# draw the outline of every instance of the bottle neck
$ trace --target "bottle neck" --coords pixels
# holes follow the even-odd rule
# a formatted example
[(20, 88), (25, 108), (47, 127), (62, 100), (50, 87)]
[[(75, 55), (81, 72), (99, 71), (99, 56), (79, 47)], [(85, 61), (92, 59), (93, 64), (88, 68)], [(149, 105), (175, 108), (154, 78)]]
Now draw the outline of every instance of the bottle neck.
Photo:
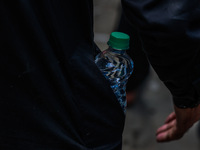
[(126, 53), (126, 49), (124, 50), (115, 49), (109, 46), (109, 50), (114, 53), (121, 54), (122, 54)]

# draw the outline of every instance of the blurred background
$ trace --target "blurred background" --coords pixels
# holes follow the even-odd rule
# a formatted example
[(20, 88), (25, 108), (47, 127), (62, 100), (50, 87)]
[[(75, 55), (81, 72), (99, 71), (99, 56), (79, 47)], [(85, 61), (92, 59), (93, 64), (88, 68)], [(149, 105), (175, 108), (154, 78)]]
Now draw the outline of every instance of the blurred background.
[[(155, 137), (156, 130), (163, 124), (166, 118), (173, 110), (172, 98), (169, 92), (163, 84), (158, 78), (155, 72), (151, 69), (146, 81), (139, 96), (134, 103), (128, 107), (127, 112), (125, 127), (123, 135), (123, 146), (122, 150), (184, 150), (200, 150), (200, 140), (197, 134), (197, 124), (194, 125), (185, 135), (181, 140), (167, 143), (157, 143)], [(109, 34), (117, 28), (119, 22), (121, 10), (121, 5), (120, 0), (94, 0), (94, 21), (95, 41), (101, 50), (107, 49), (107, 42), (109, 38)]]

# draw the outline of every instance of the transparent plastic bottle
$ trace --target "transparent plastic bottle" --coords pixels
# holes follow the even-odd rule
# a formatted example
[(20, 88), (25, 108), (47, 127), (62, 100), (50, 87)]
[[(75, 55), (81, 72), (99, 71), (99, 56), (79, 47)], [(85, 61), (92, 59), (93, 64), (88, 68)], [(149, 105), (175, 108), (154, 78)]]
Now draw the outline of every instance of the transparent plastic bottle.
[(127, 55), (126, 50), (130, 49), (129, 48), (129, 42), (130, 38), (127, 34), (120, 32), (112, 32), (110, 36), (110, 38), (108, 42), (109, 48), (103, 51), (96, 56), (95, 61), (96, 64), (102, 73), (105, 77), (110, 83), (110, 85), (118, 100), (125, 114), (126, 110), (126, 106), (127, 104), (126, 97), (126, 84), (128, 80), (128, 79), (132, 73), (133, 72), (134, 64), (131, 58)]

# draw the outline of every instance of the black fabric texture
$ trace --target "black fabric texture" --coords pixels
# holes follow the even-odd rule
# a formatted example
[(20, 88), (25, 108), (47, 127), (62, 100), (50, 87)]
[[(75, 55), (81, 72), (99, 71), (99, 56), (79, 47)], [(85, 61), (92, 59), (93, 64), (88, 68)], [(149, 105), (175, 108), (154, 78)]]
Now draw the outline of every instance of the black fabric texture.
[(151, 0), (140, 1), (128, 0), (122, 0), (124, 11), (125, 14), (131, 24), (138, 29), (138, 31), (144, 50), (152, 66), (157, 73), (159, 77), (165, 84), (171, 92), (173, 96), (174, 104), (178, 107), (183, 108), (194, 107), (199, 104), (199, 88), (200, 70), (199, 66), (200, 54), (200, 18), (200, 2), (197, 0), (187, 1), (189, 0), (167, 0), (163, 1)]
[(96, 53), (96, 47), (93, 41), (93, 7), (92, 0), (71, 1), (59, 0), (52, 0), (48, 1), (44, 0), (37, 1), (33, 0), (16, 0), (14, 1), (0, 0), (0, 66), (1, 70), (0, 87), (0, 149), (5, 150), (64, 150), (68, 149), (72, 150), (83, 149), (121, 149), (121, 138), (124, 125), (124, 114), (109, 84), (101, 74), (94, 62), (94, 57)]
[[(125, 117), (123, 112), (108, 82), (98, 69), (94, 62), (94, 58), (98, 50), (93, 40), (93, 7), (92, 0), (75, 0), (71, 1), (59, 0), (42, 0), (38, 1), (34, 0), (16, 0), (12, 1), (4, 0), (0, 0), (0, 66), (1, 70), (0, 79), (0, 149), (5, 150), (60, 150), (95, 149), (99, 150), (103, 149), (116, 150), (121, 149), (121, 143)], [(142, 47), (147, 55), (149, 60), (162, 81), (167, 85), (174, 98), (174, 103), (181, 108), (194, 107), (199, 103), (200, 71), (199, 65), (200, 31), (200, 13), (199, 8), (200, 2), (196, 0), (189, 1), (183, 0), (168, 0), (164, 1), (150, 0), (141, 1), (127, 0), (122, 0), (125, 15), (131, 26), (135, 27), (138, 39), (134, 41), (141, 42)]]

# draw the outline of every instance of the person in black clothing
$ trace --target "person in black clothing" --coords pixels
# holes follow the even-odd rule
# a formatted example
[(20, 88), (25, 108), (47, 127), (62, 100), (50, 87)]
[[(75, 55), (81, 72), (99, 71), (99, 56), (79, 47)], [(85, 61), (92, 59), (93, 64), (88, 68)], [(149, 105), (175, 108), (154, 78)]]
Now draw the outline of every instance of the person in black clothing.
[(126, 18), (134, 28), (136, 28), (142, 41), (144, 50), (152, 66), (160, 78), (172, 93), (175, 111), (175, 113), (170, 114), (165, 123), (157, 132), (157, 140), (161, 142), (179, 139), (200, 117), (200, 108), (199, 104), (200, 98), (200, 38), (199, 34), (200, 28), (200, 18), (199, 20), (200, 12), (199, 10), (200, 6), (200, 2), (196, 0), (190, 1), (185, 0), (183, 1), (178, 0), (172, 1), (161, 1), (147, 0), (143, 2), (127, 0), (122, 0)]
[[(1, 94), (0, 95), (0, 149), (5, 150), (61, 150), (68, 149), (72, 150), (83, 149), (103, 149), (114, 150), (121, 149), (121, 143), (125, 117), (123, 112), (114, 94), (111, 89), (107, 80), (101, 74), (94, 62), (94, 58), (96, 54), (96, 46), (93, 40), (93, 7), (92, 0), (71, 1), (59, 0), (54, 0), (48, 1), (42, 0), (38, 1), (32, 0), (16, 0), (11, 2), (7, 0), (0, 0), (0, 66), (1, 70), (0, 87)], [(175, 109), (175, 113), (169, 116), (165, 125), (158, 130), (157, 141), (167, 141), (180, 138), (200, 117), (199, 94), (199, 79), (200, 75), (199, 50), (199, 27), (200, 23), (199, 18), (200, 14), (199, 10), (200, 2), (195, 0), (189, 2), (185, 0), (166, 1), (162, 2), (154, 0), (137, 1), (131, 0), (122, 0), (125, 17), (133, 27), (137, 30), (139, 39), (149, 60), (161, 79), (171, 91), (174, 99)]]

